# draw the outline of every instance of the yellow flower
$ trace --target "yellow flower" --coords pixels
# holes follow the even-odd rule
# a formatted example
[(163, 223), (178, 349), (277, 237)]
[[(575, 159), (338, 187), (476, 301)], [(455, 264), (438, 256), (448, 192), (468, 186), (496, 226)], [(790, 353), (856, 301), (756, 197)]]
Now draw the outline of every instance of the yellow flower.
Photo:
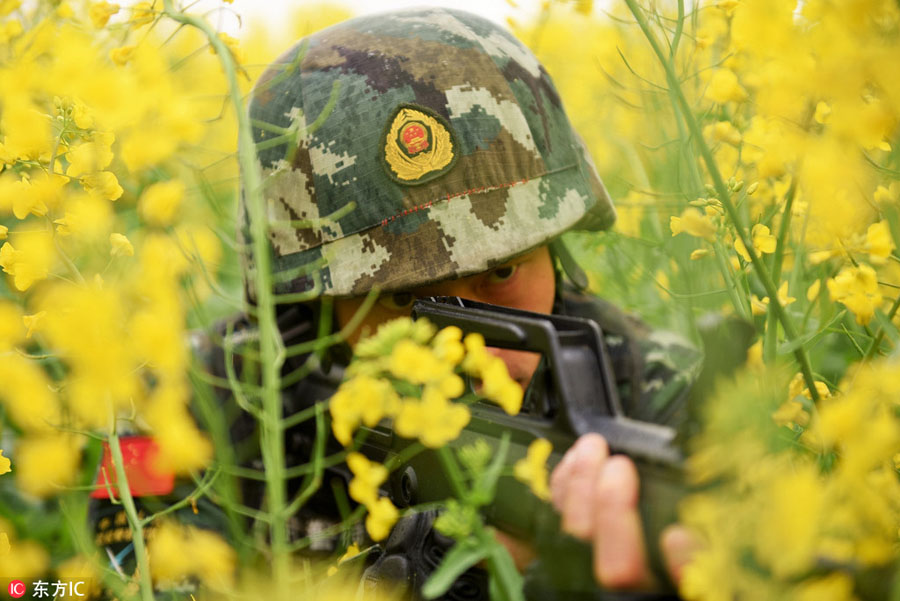
[(811, 568), (816, 556), (816, 541), (821, 523), (824, 497), (818, 471), (814, 465), (793, 465), (791, 470), (777, 476), (767, 483), (765, 512), (767, 527), (757, 529), (753, 543), (757, 558), (763, 560), (778, 577), (790, 577)]
[[(181, 474), (188, 474), (192, 471), (205, 468), (213, 457), (213, 448), (209, 438), (198, 429), (186, 407), (187, 391), (180, 394), (164, 390), (154, 395), (151, 403), (144, 413), (145, 418), (152, 430), (160, 449), (157, 462), (159, 468)], [(171, 388), (181, 389), (177, 386), (170, 385)]]
[(109, 237), (110, 247), (111, 245), (110, 255), (114, 257), (127, 256), (134, 256), (134, 249), (130, 241), (125, 235), (118, 233), (111, 233)]
[(135, 45), (129, 45), (112, 49), (110, 52), (110, 58), (116, 65), (123, 66), (130, 62), (134, 56), (136, 47)]
[(121, 197), (124, 191), (114, 173), (107, 171), (102, 171), (86, 175), (80, 180), (85, 190), (106, 200), (114, 201)]
[(326, 573), (329, 578), (338, 572), (338, 567), (342, 564), (360, 554), (360, 549), (358, 543), (352, 543), (347, 548), (346, 552), (337, 560), (336, 564), (329, 566)]
[(6, 226), (0, 225), (0, 241), (5, 240), (8, 236), (8, 229)]
[(153, 2), (144, 1), (133, 4), (132, 8), (132, 15), (129, 22), (131, 26), (137, 28), (154, 21), (156, 14), (153, 8)]
[(816, 106), (815, 111), (814, 118), (816, 122), (820, 124), (824, 124), (831, 113), (831, 107), (827, 103), (823, 101), (819, 101)]
[(731, 69), (725, 68), (718, 68), (713, 71), (711, 78), (704, 94), (706, 98), (718, 104), (724, 104), (728, 102), (741, 102), (747, 98), (747, 93), (739, 83), (736, 75)]
[(389, 359), (389, 369), (394, 376), (415, 384), (422, 384), (442, 379), (452, 371), (454, 365), (440, 360), (431, 349), (406, 338), (396, 343)]
[[(45, 433), (51, 431), (53, 426), (60, 423), (60, 406), (50, 380), (43, 369), (37, 364), (17, 354), (0, 354), (0, 381), (3, 385), (0, 389), (0, 400), (13, 422), (27, 432)], [(20, 326), (21, 321), (15, 323)]]
[(867, 325), (874, 316), (875, 309), (882, 303), (882, 297), (878, 289), (878, 284), (875, 272), (870, 266), (863, 264), (857, 266), (848, 266), (843, 268), (835, 278), (831, 278), (826, 282), (831, 300), (843, 303), (856, 317), (857, 322), (861, 325)]
[(111, 16), (115, 15), (120, 10), (120, 5), (106, 2), (98, 2), (91, 5), (89, 9), (89, 16), (94, 27), (99, 29), (104, 27), (107, 23)]
[(820, 291), (821, 285), (821, 280), (817, 280), (812, 283), (806, 292), (806, 297), (809, 302), (813, 302), (818, 296)]
[[(788, 281), (784, 281), (778, 288), (778, 300), (782, 307), (784, 307), (796, 301), (796, 298), (792, 297), (788, 295)], [(761, 300), (764, 305), (768, 306), (769, 302), (769, 297), (765, 297)]]
[(23, 323), (27, 330), (26, 334), (26, 338), (31, 338), (35, 330), (38, 329), (38, 326), (43, 319), (47, 315), (47, 311), (39, 311), (38, 313), (31, 315), (27, 315), (23, 316)]
[(63, 580), (71, 580), (75, 581), (80, 580), (86, 582), (87, 586), (84, 588), (79, 587), (80, 591), (83, 592), (88, 599), (99, 599), (102, 591), (100, 584), (101, 580), (101, 575), (96, 566), (97, 562), (84, 555), (76, 555), (66, 560), (57, 566), (55, 570), (58, 577)]
[(211, 531), (191, 526), (182, 526), (169, 522), (165, 522), (156, 529), (148, 545), (151, 574), (156, 583), (175, 583), (194, 575), (208, 585), (221, 589), (231, 585), (237, 563), (235, 551), (217, 534)]
[(393, 425), (398, 435), (408, 438), (418, 438), (426, 447), (437, 448), (457, 438), (462, 430), (468, 423), (471, 416), (467, 406), (450, 402), (435, 386), (425, 386), (421, 400), (411, 398), (403, 399)]
[(771, 235), (768, 227), (762, 224), (756, 224), (752, 229), (751, 235), (754, 247), (757, 252), (761, 254), (770, 254), (775, 252), (777, 243), (775, 237)]
[[(238, 63), (244, 62), (244, 54), (239, 45), (239, 40), (221, 31), (218, 36), (224, 43), (233, 56), (235, 61)], [(215, 49), (210, 45), (210, 51), (215, 53)]]
[(5, 16), (9, 14), (18, 8), (21, 4), (21, 0), (0, 0), (0, 17)]
[(366, 528), (371, 538), (376, 542), (386, 538), (394, 524), (399, 517), (399, 513), (397, 509), (387, 497), (380, 497), (377, 501), (367, 506), (369, 513), (366, 519)]
[(47, 278), (53, 257), (53, 244), (50, 235), (45, 233), (33, 233), (21, 238), (22, 242), (19, 251), (8, 241), (0, 249), (0, 267), (7, 273), (13, 276), (16, 289), (22, 291), (29, 289), (35, 282)]
[(4, 111), (0, 117), (0, 131), (4, 132), (6, 136), (4, 142), (5, 152), (19, 159), (36, 160), (43, 156), (48, 158), (53, 148), (54, 140), (51, 130), (49, 117), (38, 110), (31, 102), (28, 94), (11, 94), (4, 97)]
[(72, 116), (76, 126), (82, 129), (89, 129), (93, 127), (94, 123), (93, 111), (84, 102), (77, 98), (73, 98), (71, 104)]
[(375, 502), (378, 496), (378, 488), (387, 478), (388, 472), (384, 465), (369, 461), (362, 453), (354, 452), (347, 455), (347, 464), (354, 476), (349, 485), (348, 492), (353, 499), (362, 504), (369, 505)]
[(482, 393), (486, 398), (495, 402), (509, 415), (516, 415), (520, 412), (524, 394), (518, 383), (509, 376), (505, 363), (498, 357), (491, 357), (482, 370), (480, 374), (483, 386)]
[(550, 496), (548, 481), (548, 472), (546, 463), (552, 451), (552, 444), (546, 439), (540, 438), (535, 440), (529, 445), (526, 456), (514, 465), (514, 474), (515, 478), (529, 485), (533, 493), (542, 500), (549, 500)]
[(68, 2), (62, 2), (56, 7), (56, 12), (57, 16), (63, 19), (67, 19), (74, 16), (74, 10)]
[(875, 201), (880, 204), (890, 204), (896, 202), (900, 194), (900, 183), (896, 182), (892, 182), (888, 188), (882, 185), (878, 185), (873, 195)]
[(710, 255), (710, 251), (707, 249), (696, 249), (691, 253), (690, 258), (692, 260), (698, 260), (706, 257)]
[(65, 218), (53, 221), (59, 226), (57, 230), (61, 235), (75, 234), (89, 240), (94, 240), (106, 234), (112, 225), (113, 221), (113, 211), (108, 201), (95, 195), (82, 193), (74, 194), (66, 204)]
[(330, 399), (329, 408), (332, 419), (332, 428), (336, 439), (346, 446), (351, 443), (353, 434), (361, 422), (370, 427), (376, 425), (386, 414), (390, 415), (396, 411), (399, 400), (395, 391), (389, 382), (367, 376), (357, 376), (341, 384), (334, 396)]
[(866, 247), (868, 251), (870, 263), (881, 264), (885, 262), (895, 247), (887, 221), (880, 221), (869, 226), (866, 235)]
[(3, 449), (0, 449), (0, 475), (11, 472), (11, 463), (9, 459), (3, 456)]
[(746, 363), (747, 367), (754, 369), (762, 369), (764, 365), (762, 354), (762, 338), (748, 348)]
[(709, 138), (717, 142), (723, 142), (735, 146), (740, 145), (742, 138), (740, 131), (729, 121), (721, 121), (705, 126), (703, 132), (704, 136)]
[(745, 262), (750, 262), (751, 258), (747, 250), (740, 237), (735, 237), (734, 247), (738, 254), (743, 258)]
[(43, 195), (36, 193), (36, 191), (30, 182), (23, 178), (20, 182), (16, 182), (13, 186), (15, 193), (12, 202), (13, 212), (17, 219), (24, 219), (30, 214), (38, 216), (42, 216), (46, 215), (48, 208), (44, 200)]
[(70, 147), (66, 157), (69, 162), (66, 175), (70, 177), (76, 177), (104, 169), (110, 164), (113, 158), (111, 146), (115, 139), (113, 134), (108, 133), (102, 134), (96, 133), (92, 141)]
[[(12, 545), (13, 552), (8, 552), (3, 557), (1, 575), (5, 577), (13, 577), (27, 582), (45, 576), (50, 566), (50, 556), (46, 549), (38, 543), (32, 540), (13, 540)], [(4, 546), (8, 549), (10, 545), (9, 537), (0, 536), (0, 555), (3, 555)], [(4, 537), (6, 541), (5, 546), (3, 541)]]
[(788, 399), (771, 415), (776, 424), (780, 426), (790, 426), (794, 424), (801, 426), (806, 426), (809, 422), (809, 415), (806, 411), (801, 402), (792, 399)]
[(768, 297), (764, 297), (761, 301), (755, 294), (751, 294), (751, 314), (754, 316), (765, 315), (768, 311)]
[(670, 227), (673, 236), (677, 235), (683, 232), (696, 237), (702, 238), (709, 241), (714, 241), (717, 228), (708, 215), (705, 215), (695, 208), (689, 207), (684, 211), (680, 217), (670, 216)]
[[(809, 389), (805, 384), (805, 380), (802, 374), (798, 372), (793, 378), (789, 384), (788, 399), (794, 399), (798, 396), (803, 395), (808, 399), (812, 400), (812, 396)], [(816, 380), (814, 383), (820, 398), (829, 398), (831, 394), (827, 386), (824, 382)]]
[(166, 226), (172, 224), (175, 218), (185, 194), (185, 185), (177, 180), (169, 180), (154, 184), (145, 189), (138, 202), (138, 210), (143, 220), (153, 225)]
[(41, 216), (45, 215), (49, 209), (57, 208), (61, 203), (63, 198), (64, 185), (69, 181), (68, 177), (57, 175), (48, 176), (42, 173), (28, 180), (24, 178), (20, 181), (13, 183), (11, 191), (14, 195), (12, 206), (14, 214), (20, 219), (24, 219), (29, 214)]
[(16, 455), (17, 460), (16, 483), (21, 490), (36, 497), (46, 497), (62, 493), (69, 486), (73, 484), (79, 472), (80, 458), (80, 443), (74, 436), (58, 433), (25, 437), (19, 440)]
[(24, 331), (22, 325), (22, 311), (16, 304), (6, 301), (0, 301), (0, 354), (1, 354), (11, 349), (24, 340)]
[(0, 557), (3, 557), (9, 555), (11, 549), (9, 539), (7, 533), (3, 532), (0, 532)]
[(435, 355), (438, 359), (454, 366), (458, 365), (462, 360), (465, 355), (465, 350), (462, 341), (462, 330), (455, 326), (448, 326), (439, 331), (432, 341), (431, 345)]

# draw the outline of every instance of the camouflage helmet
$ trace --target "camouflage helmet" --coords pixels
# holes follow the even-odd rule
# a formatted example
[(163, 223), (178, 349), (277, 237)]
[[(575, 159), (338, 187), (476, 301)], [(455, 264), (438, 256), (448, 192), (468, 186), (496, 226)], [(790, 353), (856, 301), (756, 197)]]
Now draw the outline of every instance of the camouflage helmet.
[[(333, 296), (360, 295), (376, 286), (386, 292), (479, 273), (544, 243), (571, 229), (605, 230), (615, 219), (615, 210), (579, 137), (573, 131), (551, 80), (535, 56), (509, 33), (485, 19), (455, 9), (429, 8), (400, 11), (352, 19), (304, 38), (269, 67), (255, 87), (249, 109), (261, 164), (277, 292), (309, 292)], [(246, 210), (242, 235), (248, 236)]]

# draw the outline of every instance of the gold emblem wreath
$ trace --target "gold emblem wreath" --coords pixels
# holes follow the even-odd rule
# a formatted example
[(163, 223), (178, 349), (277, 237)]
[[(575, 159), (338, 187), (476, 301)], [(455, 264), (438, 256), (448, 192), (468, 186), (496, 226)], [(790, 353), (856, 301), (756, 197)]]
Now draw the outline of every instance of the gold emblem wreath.
[[(410, 108), (404, 107), (396, 115), (387, 133), (385, 143), (385, 160), (398, 179), (408, 182), (413, 182), (432, 172), (440, 170), (447, 166), (453, 159), (453, 146), (449, 131), (438, 120), (423, 112)], [(419, 121), (425, 124), (432, 130), (432, 143), (431, 147), (410, 157), (402, 151), (397, 140), (400, 129), (409, 121)]]

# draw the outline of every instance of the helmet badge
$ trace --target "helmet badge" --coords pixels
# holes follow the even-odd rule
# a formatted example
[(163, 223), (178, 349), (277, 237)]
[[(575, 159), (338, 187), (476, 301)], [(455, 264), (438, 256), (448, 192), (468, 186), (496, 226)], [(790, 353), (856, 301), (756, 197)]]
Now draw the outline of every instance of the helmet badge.
[(416, 185), (430, 181), (446, 173), (455, 163), (457, 153), (455, 139), (449, 124), (438, 114), (422, 106), (405, 104), (398, 107), (389, 121), (383, 139), (383, 164), (388, 175), (396, 182), (407, 185)]

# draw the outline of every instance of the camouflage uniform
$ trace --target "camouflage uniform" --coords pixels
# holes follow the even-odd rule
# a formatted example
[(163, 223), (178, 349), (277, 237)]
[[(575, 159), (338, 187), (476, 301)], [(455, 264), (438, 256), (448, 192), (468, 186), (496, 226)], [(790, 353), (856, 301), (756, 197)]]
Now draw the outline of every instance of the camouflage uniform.
[[(567, 230), (603, 230), (615, 221), (615, 210), (583, 144), (572, 129), (550, 77), (530, 51), (507, 32), (485, 20), (459, 11), (431, 8), (356, 18), (307, 37), (277, 60), (257, 82), (249, 109), (259, 153), (276, 292), (338, 297), (362, 295), (377, 286), (381, 291), (395, 291), (482, 272), (551, 241)], [(684, 366), (695, 361), (695, 354), (679, 342), (666, 341), (611, 305), (559, 285), (553, 312), (595, 319), (605, 332), (624, 408), (631, 416), (650, 421), (671, 422), (677, 418), (687, 383)], [(315, 304), (281, 307), (278, 320), (288, 346), (316, 336)], [(322, 491), (292, 521), (292, 532), (299, 538), (338, 520), (330, 491)], [(285, 416), (327, 397), (328, 388), (308, 377), (284, 392)], [(300, 425), (287, 432), (287, 466), (306, 463), (313, 434)], [(238, 447), (251, 448), (257, 435), (254, 420), (245, 414), (231, 428)], [(204, 345), (200, 352), (210, 355), (214, 373), (225, 376), (222, 350)], [(252, 256), (244, 256), (248, 299), (255, 299), (255, 268)], [(248, 480), (243, 488), (245, 504), (261, 504), (262, 487)], [(239, 239), (249, 242), (248, 210), (242, 207)], [(485, 582), (471, 570), (460, 582), (462, 590)], [(237, 338), (245, 338), (252, 327), (245, 318), (236, 323)], [(347, 360), (349, 348), (336, 347), (330, 360)], [(286, 374), (304, 363), (303, 356), (288, 359)], [(243, 457), (248, 467), (263, 468), (258, 456)], [(434, 534), (419, 528), (415, 538), (429, 540)], [(452, 599), (464, 594), (453, 588), (445, 598)], [(322, 550), (331, 551), (335, 541), (324, 541)]]

